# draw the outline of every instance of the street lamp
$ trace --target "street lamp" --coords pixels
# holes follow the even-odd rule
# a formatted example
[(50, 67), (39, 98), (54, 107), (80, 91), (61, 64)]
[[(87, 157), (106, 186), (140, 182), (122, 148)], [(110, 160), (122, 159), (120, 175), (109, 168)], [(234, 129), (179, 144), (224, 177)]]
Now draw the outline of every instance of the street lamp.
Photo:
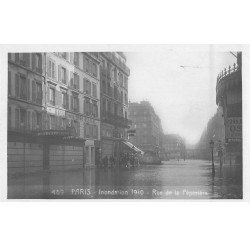
[(214, 142), (213, 140), (210, 140), (209, 144), (210, 144), (211, 151), (212, 161), (212, 174), (215, 175), (215, 171), (214, 160), (213, 154)]

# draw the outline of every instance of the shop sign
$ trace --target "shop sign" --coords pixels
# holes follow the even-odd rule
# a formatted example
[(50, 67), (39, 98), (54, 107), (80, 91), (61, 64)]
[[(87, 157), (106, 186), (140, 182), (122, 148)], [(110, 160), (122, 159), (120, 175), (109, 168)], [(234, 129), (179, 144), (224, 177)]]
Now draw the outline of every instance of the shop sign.
[(226, 140), (231, 141), (240, 141), (242, 138), (242, 118), (240, 117), (229, 117), (231, 118), (227, 118), (225, 126), (226, 126), (225, 137), (226, 135)]

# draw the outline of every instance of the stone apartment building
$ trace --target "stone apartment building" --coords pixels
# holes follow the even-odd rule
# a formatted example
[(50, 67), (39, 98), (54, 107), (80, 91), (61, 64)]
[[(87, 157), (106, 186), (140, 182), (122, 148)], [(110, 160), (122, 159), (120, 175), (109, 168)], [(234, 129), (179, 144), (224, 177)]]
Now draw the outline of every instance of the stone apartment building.
[(77, 136), (85, 139), (85, 166), (95, 166), (95, 153), (99, 143), (100, 137), (100, 81), (98, 53), (84, 53), (80, 52), (68, 53), (65, 52), (61, 53), (47, 53), (47, 72), (46, 76), (47, 90), (47, 101), (46, 105), (47, 111), (47, 121), (49, 125), (48, 129), (66, 129), (67, 126), (73, 127)]
[(144, 151), (144, 161), (155, 162), (160, 161), (160, 155), (162, 151), (162, 137), (163, 133), (160, 119), (149, 102), (145, 101), (141, 101), (140, 103), (129, 103), (129, 116), (132, 122), (131, 130), (135, 130), (135, 136), (131, 136), (129, 140), (135, 145), (143, 151)]
[(101, 145), (100, 156), (101, 158), (113, 156), (118, 158), (123, 151), (124, 142), (127, 138), (126, 128), (127, 130), (132, 122), (128, 118), (128, 78), (130, 74), (130, 70), (126, 65), (126, 59), (125, 55), (121, 52), (101, 52), (100, 55), (100, 73), (101, 93), (100, 97), (101, 101)]
[(98, 53), (64, 53), (10, 53), (8, 56), (8, 172), (19, 173), (39, 170), (72, 167), (95, 166), (95, 153), (100, 143), (100, 78)]

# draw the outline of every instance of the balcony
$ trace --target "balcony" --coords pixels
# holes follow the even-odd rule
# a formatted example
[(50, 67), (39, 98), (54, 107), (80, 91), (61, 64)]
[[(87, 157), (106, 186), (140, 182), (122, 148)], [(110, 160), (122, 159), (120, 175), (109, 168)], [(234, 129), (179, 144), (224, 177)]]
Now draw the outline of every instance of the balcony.
[(225, 91), (230, 88), (237, 86), (240, 86), (242, 83), (241, 71), (241, 67), (239, 65), (235, 64), (234, 63), (233, 67), (229, 66), (227, 70), (226, 68), (217, 76), (216, 95), (216, 103), (218, 104), (220, 100), (223, 96)]
[(102, 121), (107, 123), (112, 124), (116, 126), (127, 128), (128, 128), (132, 125), (132, 121), (128, 119), (121, 116), (118, 116), (108, 112), (103, 112), (102, 115)]

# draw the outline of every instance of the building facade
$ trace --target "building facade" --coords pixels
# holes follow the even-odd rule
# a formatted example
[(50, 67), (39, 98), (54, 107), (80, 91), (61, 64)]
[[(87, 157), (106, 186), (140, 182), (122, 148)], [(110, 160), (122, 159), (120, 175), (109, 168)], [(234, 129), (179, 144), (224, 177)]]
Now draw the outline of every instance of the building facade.
[(126, 58), (124, 54), (120, 52), (101, 52), (100, 55), (100, 86), (101, 114), (101, 142), (100, 159), (112, 156), (116, 158), (119, 157), (123, 150), (122, 149), (123, 142), (127, 139), (127, 135), (126, 130), (130, 127), (131, 122), (128, 118), (128, 78), (130, 74), (130, 70), (126, 65)]
[(85, 139), (85, 166), (95, 166), (95, 155), (100, 143), (100, 92), (99, 53), (93, 53), (78, 52), (68, 53), (64, 52), (62, 53), (47, 53), (46, 62), (47, 67), (46, 76), (47, 93), (46, 98), (47, 123), (48, 129), (66, 129), (68, 126), (73, 128), (77, 136)]
[(131, 130), (135, 130), (135, 135), (129, 138), (130, 141), (144, 152), (143, 158), (145, 162), (152, 162), (156, 163), (160, 162), (160, 154), (162, 150), (162, 137), (163, 133), (160, 119), (149, 102), (145, 101), (141, 101), (140, 103), (129, 103), (129, 116), (132, 122)]
[[(217, 111), (212, 118), (208, 121), (206, 129), (203, 132), (199, 141), (196, 146), (197, 157), (201, 159), (207, 160), (211, 160), (211, 154), (210, 141), (213, 140), (214, 142), (214, 147), (215, 145), (214, 152), (215, 152), (214, 157), (215, 161), (218, 161), (218, 148), (219, 144), (225, 145), (225, 129), (223, 115), (223, 111), (221, 107), (218, 107)], [(222, 150), (225, 150), (224, 146)]]
[(235, 56), (237, 61), (233, 66), (229, 66), (228, 69), (224, 69), (217, 77), (216, 93), (216, 104), (223, 109), (224, 124), (225, 128), (225, 144), (226, 164), (232, 167), (233, 166), (238, 174), (241, 176), (242, 172), (242, 53), (238, 52)]
[(23, 172), (40, 170), (49, 169), (55, 169), (67, 167), (86, 167), (95, 165), (95, 153), (100, 143), (100, 90), (99, 53), (64, 53), (10, 53), (8, 56), (8, 172)]

